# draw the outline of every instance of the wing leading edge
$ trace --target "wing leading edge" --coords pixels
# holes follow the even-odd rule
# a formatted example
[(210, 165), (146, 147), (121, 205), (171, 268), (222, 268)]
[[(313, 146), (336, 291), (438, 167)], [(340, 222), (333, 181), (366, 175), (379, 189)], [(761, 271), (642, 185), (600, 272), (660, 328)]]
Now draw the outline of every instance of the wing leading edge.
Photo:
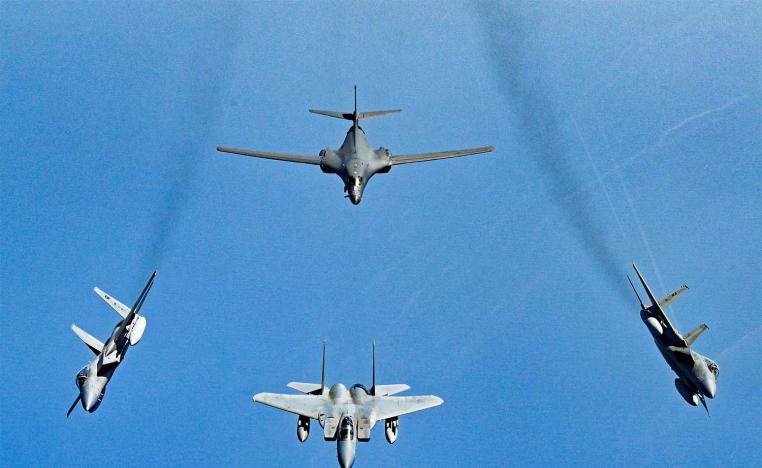
[(377, 420), (386, 419), (423, 410), (443, 404), (444, 402), (441, 398), (431, 395), (426, 396), (417, 396), (395, 397), (391, 396), (375, 397), (367, 404), (370, 409)]
[(314, 395), (298, 395), (267, 393), (260, 393), (253, 396), (253, 401), (278, 409), (314, 419), (318, 419), (320, 415), (326, 413), (326, 403), (323, 397)]
[(448, 151), (433, 153), (427, 153), (392, 156), (391, 160), (393, 165), (422, 162), (443, 159), (486, 153), (494, 151), (494, 147), (490, 146), (461, 150)]
[(227, 147), (217, 147), (217, 151), (233, 154), (255, 157), (267, 159), (299, 163), (318, 165), (320, 164), (320, 158), (312, 156), (300, 155), (281, 153), (258, 151)]

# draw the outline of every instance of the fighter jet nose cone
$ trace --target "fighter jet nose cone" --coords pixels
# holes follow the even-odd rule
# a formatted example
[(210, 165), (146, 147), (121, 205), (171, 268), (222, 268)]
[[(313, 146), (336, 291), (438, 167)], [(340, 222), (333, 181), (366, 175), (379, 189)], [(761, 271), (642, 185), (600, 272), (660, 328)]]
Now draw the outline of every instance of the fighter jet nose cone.
[(82, 396), (82, 405), (85, 410), (90, 413), (96, 409), (98, 405), (98, 399), (97, 395), (91, 392), (85, 392)]
[(705, 387), (704, 391), (706, 396), (710, 398), (714, 398), (716, 394), (716, 382), (714, 379), (710, 379), (705, 382)]

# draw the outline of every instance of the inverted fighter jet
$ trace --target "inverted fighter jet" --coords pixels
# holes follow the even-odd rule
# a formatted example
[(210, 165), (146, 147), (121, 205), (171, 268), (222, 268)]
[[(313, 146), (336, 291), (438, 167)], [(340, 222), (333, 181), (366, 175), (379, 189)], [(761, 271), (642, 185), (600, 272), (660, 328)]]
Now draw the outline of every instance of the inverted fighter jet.
[(303, 393), (302, 395), (265, 393), (254, 394), (253, 400), (260, 403), (298, 415), (297, 424), (297, 437), (300, 442), (305, 442), (309, 435), (311, 419), (316, 419), (323, 429), (323, 436), (326, 441), (337, 441), (337, 452), (339, 464), (343, 468), (351, 468), (355, 460), (357, 441), (368, 442), (371, 436), (371, 431), (377, 421), (384, 420), (386, 440), (392, 445), (396, 440), (398, 433), (398, 416), (441, 405), (444, 400), (435, 396), (406, 396), (400, 397), (390, 396), (410, 389), (408, 385), (403, 384), (385, 385), (376, 385), (375, 372), (375, 344), (373, 348), (373, 379), (370, 389), (357, 383), (348, 390), (339, 382), (328, 389), (325, 384), (325, 345), (324, 343), (321, 384), (311, 383), (291, 382), (287, 386)]
[(461, 150), (393, 156), (388, 149), (381, 147), (375, 150), (370, 147), (363, 130), (359, 125), (359, 121), (399, 112), (401, 109), (364, 112), (357, 112), (357, 95), (355, 86), (355, 112), (343, 112), (309, 109), (309, 112), (340, 119), (350, 120), (354, 123), (348, 131), (341, 147), (337, 151), (327, 147), (319, 152), (320, 157), (258, 151), (226, 147), (217, 147), (217, 151), (247, 156), (316, 165), (325, 173), (336, 174), (342, 179), (346, 195), (355, 206), (360, 203), (365, 188), (372, 175), (389, 172), (393, 166), (490, 152), (495, 149), (490, 146)]
[(79, 390), (79, 394), (67, 412), (67, 418), (80, 400), (84, 410), (90, 413), (96, 410), (99, 406), (105, 393), (106, 387), (114, 372), (124, 358), (129, 347), (137, 344), (141, 339), (144, 333), (146, 325), (146, 318), (138, 314), (153, 283), (156, 276), (154, 272), (132, 308), (129, 308), (119, 301), (96, 287), (94, 291), (116, 311), (123, 318), (115, 327), (111, 335), (105, 344), (73, 324), (71, 328), (74, 332), (88, 347), (95, 354), (95, 358), (86, 365), (78, 372), (75, 382)]
[(663, 310), (684, 291), (688, 289), (685, 284), (657, 301), (634, 262), (633, 267), (652, 304), (646, 307), (643, 303), (631, 280), (628, 279), (638, 299), (641, 308), (640, 315), (653, 337), (658, 349), (668, 364), (678, 377), (674, 382), (677, 389), (686, 402), (695, 407), (700, 401), (709, 415), (709, 411), (705, 398), (715, 398), (717, 381), (719, 373), (719, 368), (715, 362), (691, 349), (692, 345), (701, 334), (709, 327), (703, 323), (684, 337), (671, 323)]

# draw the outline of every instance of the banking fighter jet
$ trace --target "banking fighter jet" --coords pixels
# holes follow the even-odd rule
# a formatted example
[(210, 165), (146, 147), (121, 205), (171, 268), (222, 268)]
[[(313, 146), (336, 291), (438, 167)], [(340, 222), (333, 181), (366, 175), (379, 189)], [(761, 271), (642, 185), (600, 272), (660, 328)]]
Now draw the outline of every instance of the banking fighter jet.
[(299, 395), (291, 394), (259, 393), (253, 396), (255, 402), (293, 413), (297, 415), (297, 437), (300, 442), (306, 441), (309, 435), (311, 419), (317, 420), (323, 430), (323, 436), (326, 441), (336, 441), (338, 460), (341, 468), (351, 468), (355, 460), (357, 442), (368, 442), (371, 437), (371, 430), (378, 421), (384, 420), (386, 440), (392, 445), (396, 440), (398, 433), (398, 416), (441, 405), (444, 401), (436, 396), (391, 396), (411, 388), (406, 384), (376, 385), (375, 372), (375, 344), (373, 348), (373, 379), (370, 389), (360, 384), (353, 385), (349, 390), (343, 385), (338, 383), (329, 388), (325, 386), (325, 343), (323, 349), (323, 362), (321, 384), (311, 383), (291, 382), (287, 386), (303, 393)]
[(117, 324), (105, 344), (73, 324), (71, 328), (74, 332), (88, 347), (95, 354), (95, 358), (82, 368), (78, 373), (75, 381), (79, 394), (67, 412), (67, 418), (80, 401), (85, 411), (92, 412), (96, 410), (100, 404), (105, 393), (106, 387), (116, 369), (123, 360), (129, 347), (137, 344), (141, 339), (144, 333), (146, 325), (146, 318), (138, 314), (155, 279), (157, 273), (154, 272), (132, 308), (126, 306), (116, 299), (96, 287), (94, 291), (116, 311), (123, 318)]
[(355, 112), (340, 112), (324, 110), (309, 109), (309, 112), (335, 118), (353, 121), (339, 150), (327, 148), (320, 151), (319, 156), (299, 155), (250, 150), (227, 147), (218, 147), (217, 151), (247, 156), (306, 164), (318, 165), (324, 173), (337, 174), (344, 182), (344, 191), (352, 203), (356, 205), (360, 203), (365, 188), (371, 177), (376, 174), (389, 172), (393, 166), (404, 164), (436, 160), (489, 152), (493, 151), (494, 147), (488, 146), (470, 149), (418, 154), (398, 155), (394, 156), (388, 149), (381, 147), (375, 150), (370, 147), (363, 130), (359, 125), (359, 121), (399, 112), (401, 109), (364, 112), (358, 112), (356, 90), (355, 86)]
[(679, 394), (691, 405), (696, 407), (700, 401), (709, 415), (709, 411), (705, 398), (713, 398), (716, 394), (719, 371), (718, 365), (708, 358), (692, 350), (691, 347), (701, 333), (708, 329), (707, 325), (703, 324), (684, 336), (672, 325), (663, 310), (675, 299), (688, 288), (685, 284), (663, 298), (657, 300), (634, 262), (633, 267), (651, 303), (645, 306), (630, 279), (628, 278), (641, 306), (640, 316), (653, 337), (658, 349), (668, 364), (678, 377), (674, 382)]

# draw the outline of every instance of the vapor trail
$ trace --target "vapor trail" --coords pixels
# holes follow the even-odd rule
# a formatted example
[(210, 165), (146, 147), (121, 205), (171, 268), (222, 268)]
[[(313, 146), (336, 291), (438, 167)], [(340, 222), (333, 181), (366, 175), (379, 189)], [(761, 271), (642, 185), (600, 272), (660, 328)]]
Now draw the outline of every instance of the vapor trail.
[(507, 7), (502, 4), (480, 4), (478, 12), (485, 29), (485, 36), (492, 51), (490, 58), (494, 65), (499, 89), (517, 115), (521, 132), (531, 157), (537, 161), (548, 182), (553, 201), (561, 210), (585, 252), (594, 260), (607, 280), (623, 299), (629, 298), (621, 280), (624, 274), (621, 268), (622, 263), (608, 245), (605, 228), (595, 214), (591, 201), (584, 197), (567, 197), (568, 192), (577, 190), (580, 184), (573, 170), (568, 164), (568, 152), (562, 130), (554, 113), (554, 103), (543, 87), (541, 75), (535, 71), (539, 63), (529, 51), (532, 42), (525, 32), (525, 15), (519, 6), (515, 12), (505, 11)]
[(688, 124), (694, 121), (702, 118), (713, 113), (721, 111), (733, 106), (743, 99), (739, 97), (740, 98), (734, 98), (730, 100), (721, 106), (717, 107), (718, 108), (709, 109), (686, 118), (675, 125), (667, 129), (662, 135), (660, 141), (664, 139), (674, 132), (678, 130)]

